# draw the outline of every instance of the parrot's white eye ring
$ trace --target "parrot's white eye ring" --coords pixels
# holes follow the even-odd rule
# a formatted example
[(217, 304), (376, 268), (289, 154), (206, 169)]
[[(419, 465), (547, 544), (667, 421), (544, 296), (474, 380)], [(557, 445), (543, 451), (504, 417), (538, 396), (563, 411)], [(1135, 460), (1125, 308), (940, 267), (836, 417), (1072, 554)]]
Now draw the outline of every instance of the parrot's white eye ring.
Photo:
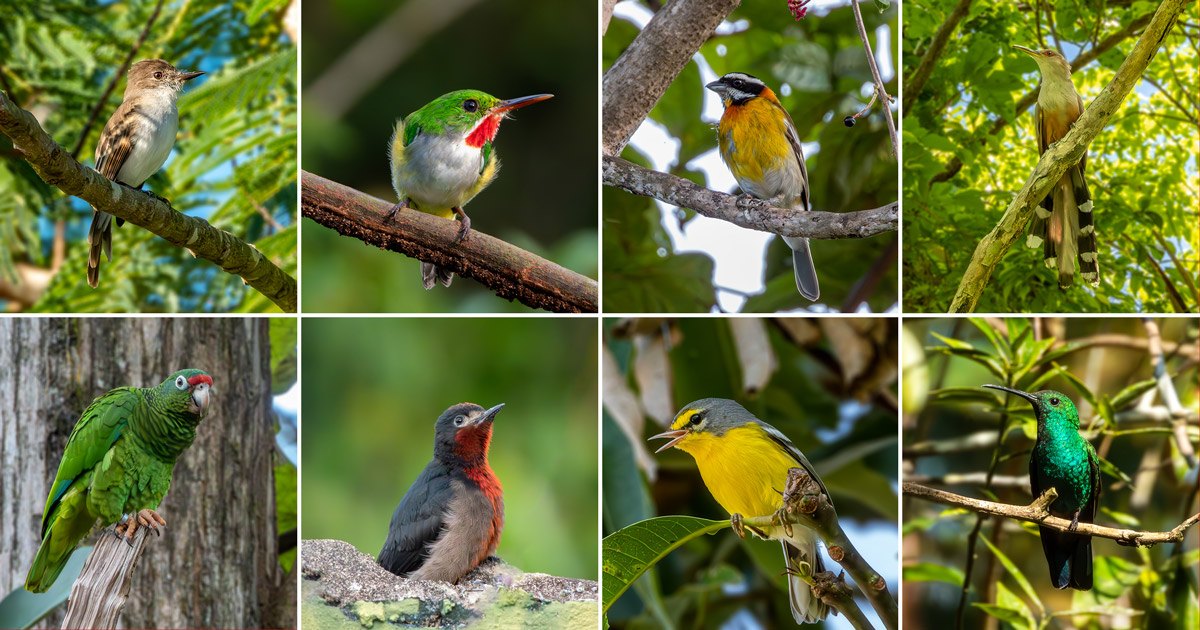
[(186, 390), (188, 385), (187, 380), (181, 375), (176, 378), (175, 385), (179, 390)]

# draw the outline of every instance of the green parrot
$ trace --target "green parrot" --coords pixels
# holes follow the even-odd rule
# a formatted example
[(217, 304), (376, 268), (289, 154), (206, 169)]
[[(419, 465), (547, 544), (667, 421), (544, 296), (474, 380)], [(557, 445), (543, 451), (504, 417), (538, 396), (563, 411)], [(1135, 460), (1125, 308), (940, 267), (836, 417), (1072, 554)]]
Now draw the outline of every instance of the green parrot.
[(87, 407), (71, 433), (44, 508), (41, 531), (42, 541), (27, 576), (25, 588), (32, 592), (44, 592), (54, 583), (74, 549), (99, 520), (102, 528), (120, 521), (115, 531), (130, 540), (140, 524), (156, 531), (167, 522), (154, 511), (169, 489), (173, 468), (178, 457), (194, 441), (196, 429), (209, 406), (212, 377), (200, 369), (186, 369), (176, 372), (155, 388), (119, 387), (99, 397)]

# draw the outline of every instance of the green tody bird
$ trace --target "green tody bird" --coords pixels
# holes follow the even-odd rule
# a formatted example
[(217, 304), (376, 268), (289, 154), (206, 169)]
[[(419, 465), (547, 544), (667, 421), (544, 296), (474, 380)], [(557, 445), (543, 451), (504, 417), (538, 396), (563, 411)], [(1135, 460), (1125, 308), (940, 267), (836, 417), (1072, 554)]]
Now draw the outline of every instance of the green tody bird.
[[(501, 121), (513, 110), (552, 98), (549, 93), (503, 100), (477, 90), (459, 90), (444, 95), (422, 107), (397, 123), (390, 146), (390, 158), (392, 183), (399, 200), (386, 216), (390, 221), (401, 209), (410, 208), (448, 219), (457, 217), (460, 222), (456, 243), (464, 240), (470, 232), (470, 220), (462, 207), (493, 181), (499, 168), (499, 161), (493, 146)], [(454, 274), (427, 262), (421, 262), (422, 285), (428, 290), (438, 282), (449, 287)]]
[(54, 583), (74, 549), (99, 520), (103, 528), (119, 521), (117, 533), (131, 539), (139, 525), (156, 530), (166, 522), (155, 510), (169, 489), (174, 464), (182, 452), (193, 442), (197, 426), (209, 406), (212, 378), (203, 370), (187, 369), (176, 372), (155, 388), (122, 387), (110, 391), (93, 401), (85, 410), (70, 435), (44, 508), (41, 531), (42, 541), (28, 573), (24, 587), (31, 592), (44, 592)]
[(1032, 393), (997, 385), (983, 385), (988, 388), (1004, 391), (1026, 399), (1033, 406), (1037, 421), (1037, 438), (1030, 459), (1029, 470), (1032, 493), (1035, 499), (1051, 487), (1057, 490), (1058, 496), (1049, 508), (1050, 513), (1072, 521), (1069, 533), (1043, 526), (1039, 528), (1043, 550), (1047, 560), (1053, 585), (1058, 589), (1070, 588), (1089, 591), (1093, 584), (1091, 537), (1073, 533), (1079, 522), (1094, 523), (1101, 488), (1098, 457), (1092, 445), (1079, 434), (1080, 420), (1075, 406), (1069, 398), (1058, 392), (1049, 390)]

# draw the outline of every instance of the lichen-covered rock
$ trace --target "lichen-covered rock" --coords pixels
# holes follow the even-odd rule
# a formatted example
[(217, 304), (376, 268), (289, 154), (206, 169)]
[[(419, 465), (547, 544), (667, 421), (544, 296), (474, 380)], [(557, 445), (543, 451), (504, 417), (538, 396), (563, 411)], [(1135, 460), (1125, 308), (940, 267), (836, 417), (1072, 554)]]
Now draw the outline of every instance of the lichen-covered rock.
[(490, 558), (456, 584), (411, 580), (395, 576), (378, 565), (372, 557), (339, 540), (304, 540), (301, 547), (302, 577), (301, 625), (306, 628), (342, 628), (349, 629), (394, 626), (432, 628), (529, 628), (562, 629), (599, 627), (598, 583), (592, 581), (523, 572), (495, 557)]

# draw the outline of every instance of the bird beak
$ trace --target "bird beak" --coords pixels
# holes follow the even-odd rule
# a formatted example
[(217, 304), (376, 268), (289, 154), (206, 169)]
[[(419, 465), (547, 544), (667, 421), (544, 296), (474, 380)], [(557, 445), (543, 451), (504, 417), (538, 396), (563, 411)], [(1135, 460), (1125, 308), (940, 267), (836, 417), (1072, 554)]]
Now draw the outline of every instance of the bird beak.
[(503, 402), (493, 407), (484, 411), (471, 422), (469, 426), (478, 426), (493, 421), (495, 416), (505, 405)]
[(726, 90), (726, 85), (719, 80), (716, 80), (705, 85), (706, 88), (710, 90), (719, 94), (724, 94)]
[(191, 387), (191, 400), (189, 406), (189, 411), (200, 416), (204, 415), (211, 401), (211, 387), (213, 382), (211, 377), (204, 374), (191, 377), (188, 382)]
[(650, 437), (649, 440), (658, 439), (670, 439), (670, 441), (663, 445), (654, 452), (657, 454), (673, 447), (690, 433), (685, 429), (667, 431)]
[(1013, 45), (1012, 48), (1019, 50), (1027, 54), (1036, 58), (1036, 51), (1027, 47), (1019, 45)]
[(490, 113), (495, 114), (501, 114), (552, 98), (553, 94), (539, 94), (535, 95), (527, 96), (501, 101), (492, 108)]
[(1015, 389), (997, 385), (986, 384), (981, 387), (1004, 391), (1025, 399), (1035, 405), (1038, 401), (1037, 397), (1030, 393)]
[(189, 81), (195, 78), (205, 74), (205, 72), (201, 71), (185, 71), (178, 74), (185, 81)]

